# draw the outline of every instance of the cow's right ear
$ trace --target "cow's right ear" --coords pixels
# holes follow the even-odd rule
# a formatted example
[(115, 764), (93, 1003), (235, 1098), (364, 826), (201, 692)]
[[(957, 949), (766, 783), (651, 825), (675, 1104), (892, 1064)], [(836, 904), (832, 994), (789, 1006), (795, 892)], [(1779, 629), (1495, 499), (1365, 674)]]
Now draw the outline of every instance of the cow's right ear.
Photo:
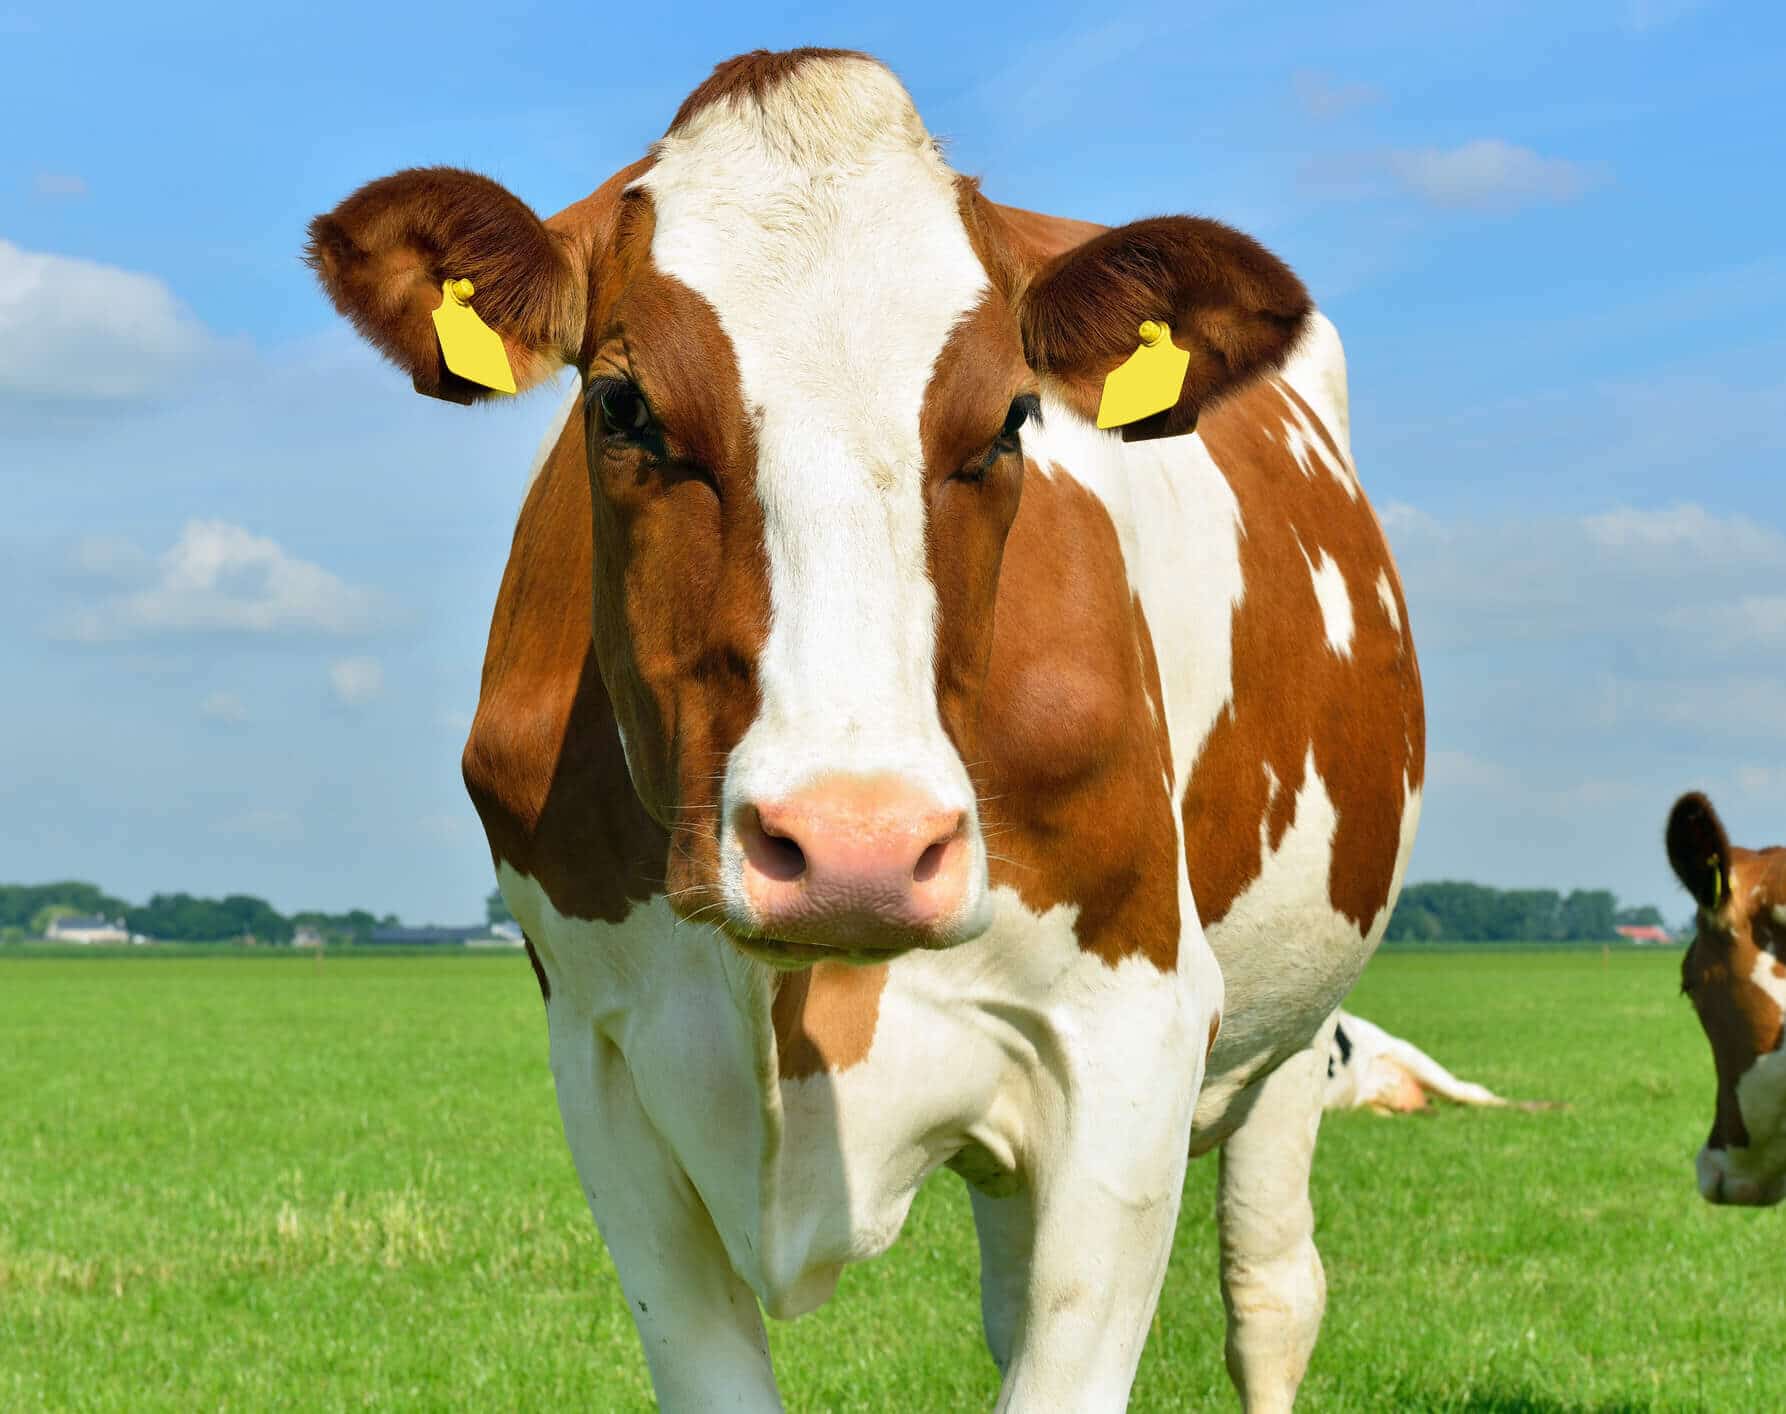
[(1730, 891), (1730, 845), (1722, 823), (1707, 797), (1698, 791), (1681, 796), (1671, 811), (1666, 832), (1666, 846), (1671, 865), (1681, 882), (1702, 908), (1716, 912), (1728, 900)]
[(587, 307), (587, 273), (568, 234), (549, 229), (527, 206), (498, 183), (469, 171), (439, 167), (405, 170), (362, 187), (333, 211), (312, 220), (305, 257), (334, 303), (365, 338), (410, 375), (417, 392), (464, 404), (489, 396), (489, 391), (446, 369), (432, 316), (442, 303), (445, 280), (472, 280), (474, 312), (502, 338), (518, 392), (538, 383), (578, 357)]

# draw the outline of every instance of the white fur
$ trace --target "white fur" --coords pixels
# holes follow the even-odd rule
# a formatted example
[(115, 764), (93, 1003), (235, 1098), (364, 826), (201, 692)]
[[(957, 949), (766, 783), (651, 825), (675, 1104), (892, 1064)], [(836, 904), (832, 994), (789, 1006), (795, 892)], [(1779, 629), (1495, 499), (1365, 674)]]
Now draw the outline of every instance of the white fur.
[(1343, 571), (1324, 548), (1317, 551), (1317, 558), (1311, 560), (1305, 548), (1303, 554), (1310, 573), (1316, 598), (1322, 614), (1325, 635), (1332, 651), (1341, 658), (1349, 657), (1354, 630), (1354, 620), (1350, 595)]
[(1338, 464), (1329, 456), (1324, 442), (1300, 409), (1291, 404), (1291, 420), (1284, 428), (1286, 443), (1305, 475), (1311, 474), (1310, 455), (1338, 480), (1351, 498), (1357, 498), (1362, 490), (1350, 455), (1349, 404), (1345, 356), (1336, 328), (1318, 310), (1311, 315), (1303, 339), (1278, 378), (1295, 390), (1322, 421), (1340, 452)]
[(891, 964), (869, 1055), (845, 1071), (779, 1081), (770, 1012), (773, 976), (704, 925), (678, 924), (661, 899), (639, 906), (618, 926), (562, 917), (534, 882), (503, 865), (499, 882), (549, 977), (551, 1051), (566, 1131), (591, 1209), (609, 1244), (665, 1407), (773, 1408), (773, 1380), (754, 1302), (785, 1318), (828, 1298), (843, 1265), (880, 1254), (896, 1237), (922, 1178), (969, 1143), (1023, 1180), (1023, 1197), (993, 1201), (986, 1224), (1023, 1229), (1006, 1256), (1024, 1266), (1021, 1282), (991, 1277), (993, 1291), (1021, 1289), (1021, 1311), (1002, 1314), (1025, 1333), (1010, 1363), (1003, 1403), (1015, 1408), (1122, 1408), (1169, 1256), (1208, 1021), (1221, 1004), (1221, 979), (1192, 919), (1174, 973), (1135, 957), (1113, 968), (1080, 950), (1071, 906), (1034, 915), (1006, 888), (996, 891), (993, 925), (978, 939), (948, 952), (910, 954)]
[(1378, 600), (1392, 627), (1399, 633), (1401, 629), (1400, 615), (1395, 595), (1386, 570), (1379, 570), (1376, 586)]
[(1325, 1109), (1364, 1109), (1394, 1095), (1400, 1089), (1401, 1073), (1409, 1074), (1423, 1089), (1459, 1104), (1488, 1107), (1504, 1107), (1507, 1102), (1483, 1085), (1462, 1080), (1411, 1043), (1390, 1034), (1364, 1018), (1342, 1011), (1336, 1015), (1351, 1048), (1344, 1054), (1336, 1042), (1329, 1047), (1329, 1073), (1324, 1099)]
[[(724, 786), (724, 821), (742, 804), (785, 799), (825, 773), (895, 774), (946, 809), (974, 813), (973, 789), (937, 715), (934, 672), (935, 596), (926, 572), (921, 407), (938, 356), (957, 321), (980, 301), (988, 281), (959, 217), (953, 180), (897, 81), (877, 64), (846, 61), (809, 64), (766, 96), (763, 109), (714, 104), (660, 145), (656, 164), (641, 181), (655, 202), (654, 262), (708, 299), (731, 342), (757, 437), (757, 494), (763, 506), (772, 620), (757, 666), (762, 710), (731, 757)], [(722, 837), (727, 889), (741, 900), (741, 854), (727, 831)], [(984, 856), (976, 841), (969, 907), (984, 906)]]

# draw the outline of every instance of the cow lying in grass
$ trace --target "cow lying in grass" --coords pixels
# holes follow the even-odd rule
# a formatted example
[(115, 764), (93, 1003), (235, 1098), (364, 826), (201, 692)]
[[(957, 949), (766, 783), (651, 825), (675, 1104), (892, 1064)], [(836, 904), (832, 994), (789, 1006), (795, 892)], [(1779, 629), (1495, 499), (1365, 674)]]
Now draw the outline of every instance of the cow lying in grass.
[(1748, 849), (1732, 846), (1710, 800), (1698, 792), (1686, 794), (1673, 807), (1666, 830), (1666, 849), (1673, 869), (1698, 906), (1696, 935), (1682, 960), (1682, 989), (1692, 1002), (1712, 1049), (1717, 1087), (1714, 1118), (1696, 1164), (1699, 1191), (1708, 1201), (1721, 1204), (1772, 1205), (1786, 1195), (1786, 848)]
[(1329, 1048), (1324, 1108), (1331, 1110), (1369, 1109), (1380, 1114), (1412, 1113), (1426, 1109), (1432, 1096), (1465, 1106), (1536, 1109), (1550, 1107), (1540, 1102), (1514, 1102), (1501, 1097), (1478, 1083), (1463, 1081), (1414, 1045), (1353, 1014), (1340, 1011)]

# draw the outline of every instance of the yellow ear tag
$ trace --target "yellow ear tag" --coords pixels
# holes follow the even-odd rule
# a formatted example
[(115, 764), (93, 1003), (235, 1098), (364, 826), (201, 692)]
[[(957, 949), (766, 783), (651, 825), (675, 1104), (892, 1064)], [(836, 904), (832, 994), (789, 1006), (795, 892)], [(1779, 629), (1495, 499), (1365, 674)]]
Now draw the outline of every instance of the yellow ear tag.
[(1713, 875), (1712, 882), (1712, 899), (1711, 908), (1716, 909), (1719, 905), (1722, 895), (1722, 876), (1720, 855), (1708, 856), (1706, 863), (1711, 867)]
[(512, 394), (517, 390), (502, 338), (482, 320), (468, 303), (476, 289), (468, 278), (443, 281), (443, 301), (432, 315), (446, 367), (460, 377), (496, 391)]
[(1168, 324), (1150, 320), (1139, 325), (1140, 348), (1106, 377), (1095, 425), (1102, 430), (1126, 425), (1173, 407), (1180, 398), (1191, 355), (1173, 344)]

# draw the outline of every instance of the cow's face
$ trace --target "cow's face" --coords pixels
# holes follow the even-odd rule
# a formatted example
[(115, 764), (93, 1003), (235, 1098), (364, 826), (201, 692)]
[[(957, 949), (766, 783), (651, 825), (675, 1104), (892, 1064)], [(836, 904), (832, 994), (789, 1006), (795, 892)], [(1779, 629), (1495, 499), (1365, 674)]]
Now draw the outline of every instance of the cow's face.
[(1714, 810), (1704, 795), (1685, 795), (1672, 810), (1667, 833), (1668, 852), (1674, 868), (1699, 905), (1697, 934), (1683, 960), (1682, 987), (1691, 999), (1712, 1048), (1718, 1093), (1710, 1135), (1696, 1162), (1700, 1194), (1711, 1202), (1758, 1205), (1778, 1203), (1786, 1193), (1786, 970), (1786, 850), (1751, 851), (1732, 847)]
[[(731, 60), (688, 101), (653, 154), (547, 224), (470, 174), (408, 173), (370, 185), (313, 227), (312, 257), (337, 303), (428, 392), (453, 398), (475, 392), (446, 373), (418, 312), (433, 308), (441, 279), (463, 273), (491, 293), (492, 316), (524, 381), (566, 361), (580, 368), (595, 525), (594, 642), (637, 792), (671, 836), (665, 889), (680, 913), (721, 925), (744, 950), (781, 965), (950, 945), (977, 935), (991, 919), (975, 778), (977, 715), (992, 649), (1003, 547), (1022, 495), (1024, 448), (1045, 393), (1063, 417), (1089, 415), (1105, 375), (1134, 349), (1140, 320), (1165, 318), (1193, 357), (1182, 400), (1149, 430), (1185, 431), (1202, 402), (1285, 356), (1309, 307), (1295, 276), (1244, 236), (1189, 217), (1139, 223), (1057, 256), (948, 169), (894, 76), (862, 56), (806, 52)], [(454, 176), (468, 184), (458, 208), (436, 188)]]

